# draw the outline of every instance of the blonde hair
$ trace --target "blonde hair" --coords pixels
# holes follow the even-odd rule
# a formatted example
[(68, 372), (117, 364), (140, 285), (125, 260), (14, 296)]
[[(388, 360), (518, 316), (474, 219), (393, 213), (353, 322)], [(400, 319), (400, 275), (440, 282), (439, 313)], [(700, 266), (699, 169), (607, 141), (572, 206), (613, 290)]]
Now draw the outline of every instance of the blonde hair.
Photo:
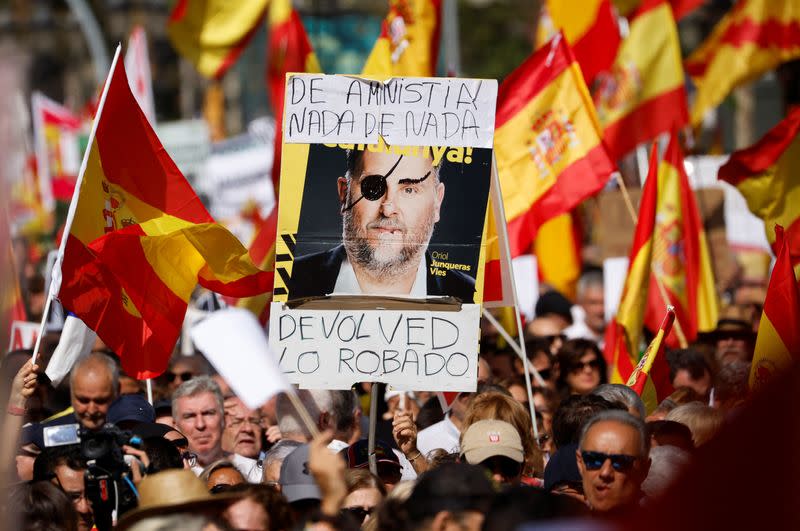
[(487, 420), (491, 419), (504, 421), (515, 427), (521, 437), (525, 457), (526, 473), (541, 476), (544, 466), (542, 454), (533, 437), (531, 418), (527, 410), (513, 398), (502, 393), (490, 391), (474, 396), (466, 412), (461, 429), (461, 437), (472, 424), (480, 420)]
[(681, 405), (673, 409), (666, 415), (665, 420), (675, 421), (684, 424), (690, 429), (695, 447), (698, 447), (712, 438), (722, 426), (724, 419), (723, 413), (700, 402), (691, 402), (687, 404)]

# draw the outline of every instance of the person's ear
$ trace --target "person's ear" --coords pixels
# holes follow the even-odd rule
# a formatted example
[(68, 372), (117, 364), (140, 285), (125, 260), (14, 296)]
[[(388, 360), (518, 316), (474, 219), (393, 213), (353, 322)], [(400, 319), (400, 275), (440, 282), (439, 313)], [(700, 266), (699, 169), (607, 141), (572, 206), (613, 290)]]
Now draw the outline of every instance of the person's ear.
[(585, 465), (583, 461), (582, 456), (579, 449), (576, 449), (576, 458), (577, 464), (581, 477), (583, 477), (585, 473)]
[(348, 189), (348, 181), (346, 177), (339, 177), (337, 180), (337, 190), (340, 204), (342, 209), (346, 208), (347, 203)]
[(440, 182), (436, 184), (435, 191), (436, 196), (435, 205), (435, 217), (434, 221), (438, 222), (440, 218), (440, 211), (445, 191), (445, 187), (444, 183)]

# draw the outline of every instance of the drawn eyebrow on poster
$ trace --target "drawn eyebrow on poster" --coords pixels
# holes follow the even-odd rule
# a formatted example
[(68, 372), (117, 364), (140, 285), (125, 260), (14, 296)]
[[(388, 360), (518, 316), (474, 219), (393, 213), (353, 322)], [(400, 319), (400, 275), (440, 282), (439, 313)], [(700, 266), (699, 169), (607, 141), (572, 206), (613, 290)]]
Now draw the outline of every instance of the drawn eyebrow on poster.
[(439, 146), (491, 148), (494, 129), (497, 80), (457, 78), (392, 78), (384, 82), (351, 76), (312, 74), (287, 74), (283, 136), (287, 143), (360, 143), (375, 144), (381, 135), (390, 146), (433, 145)]

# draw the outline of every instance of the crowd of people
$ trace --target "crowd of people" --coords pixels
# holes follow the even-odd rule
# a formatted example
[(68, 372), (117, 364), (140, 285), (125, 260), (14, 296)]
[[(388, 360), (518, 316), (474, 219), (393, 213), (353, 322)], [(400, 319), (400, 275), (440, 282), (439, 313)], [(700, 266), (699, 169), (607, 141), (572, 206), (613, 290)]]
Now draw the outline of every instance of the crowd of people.
[[(118, 359), (101, 344), (75, 364), (67, 381), (54, 388), (43, 373), (47, 352), (33, 364), (26, 349), (7, 354), (1, 370), (11, 388), (2, 435), (2, 464), (10, 485), (5, 507), (16, 515), (18, 529), (238, 530), (343, 529), (396, 530), (417, 529), (510, 530), (526, 523), (571, 521), (599, 530), (645, 513), (693, 463), (697, 454), (748, 402), (748, 378), (757, 327), (757, 311), (734, 304), (723, 310), (717, 328), (689, 348), (666, 352), (674, 392), (648, 413), (641, 398), (625, 385), (609, 383), (609, 368), (602, 354), (604, 323), (601, 274), (589, 272), (581, 279), (575, 305), (554, 290), (542, 295), (524, 333), (527, 354), (536, 377), (532, 378), (535, 419), (530, 417), (524, 365), (488, 322), (483, 323), (477, 390), (459, 394), (446, 412), (436, 392), (403, 392), (381, 386), (378, 396), (364, 383), (350, 390), (297, 390), (297, 396), (314, 423), (309, 425), (286, 394), (277, 395), (257, 410), (249, 409), (199, 353), (174, 356), (166, 373), (154, 380), (152, 404), (147, 400), (142, 383), (122, 373)], [(368, 439), (370, 397), (380, 396), (373, 450)]]

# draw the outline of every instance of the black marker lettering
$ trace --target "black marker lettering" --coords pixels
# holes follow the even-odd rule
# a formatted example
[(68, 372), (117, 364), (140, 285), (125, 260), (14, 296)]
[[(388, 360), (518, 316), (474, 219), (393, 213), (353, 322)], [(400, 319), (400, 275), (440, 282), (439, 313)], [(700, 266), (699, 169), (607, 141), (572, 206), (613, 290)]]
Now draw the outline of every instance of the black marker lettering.
[(313, 339), (313, 337), (305, 335), (305, 328), (311, 328), (312, 324), (305, 322), (308, 320), (313, 320), (313, 317), (307, 315), (305, 316), (300, 316), (299, 320), (300, 334), (301, 340)]
[(406, 319), (407, 331), (407, 345), (424, 345), (423, 341), (413, 341), (411, 336), (412, 334), (412, 330), (423, 330), (425, 327), (421, 326), (412, 325), (412, 321), (424, 321), (424, 318), (420, 317), (410, 317)]
[(436, 350), (442, 350), (450, 347), (456, 344), (459, 338), (460, 333), (457, 325), (446, 319), (434, 316), (431, 318), (431, 347)]
[(319, 88), (320, 87), (315, 87), (315, 82), (322, 81), (323, 78), (319, 77), (315, 77), (310, 80), (310, 88), (309, 93), (310, 99), (310, 103), (315, 104), (321, 103), (325, 103), (325, 100), (320, 99), (315, 101), (314, 96), (315, 91), (318, 92), (323, 93), (323, 89)]
[[(355, 365), (357, 371), (363, 374), (374, 374), (378, 369), (380, 365), (381, 361), (380, 356), (375, 352), (370, 350), (366, 350), (359, 353), (356, 358)], [(364, 368), (362, 368), (362, 359), (366, 360), (365, 362), (369, 368), (369, 361), (370, 357), (374, 357), (375, 362), (374, 366), (371, 370), (367, 370)]]
[[(342, 372), (342, 365), (344, 364), (351, 373), (354, 372), (348, 361), (353, 359), (354, 355), (354, 351), (350, 349), (346, 348), (340, 348), (339, 353), (339, 362), (338, 371), (340, 375)], [(344, 357), (344, 353), (349, 353), (349, 357)]]
[[(319, 369), (320, 363), (319, 356), (317, 351), (308, 351), (300, 354), (297, 359), (297, 371), (302, 374), (310, 374), (314, 372)], [(311, 356), (310, 362), (306, 362), (306, 370), (301, 368), (301, 364), (304, 358), (309, 357), (307, 356)]]
[(456, 352), (451, 354), (447, 360), (446, 369), (450, 376), (459, 377), (465, 375), (469, 368), (469, 360), (467, 356), (462, 353)]
[[(288, 314), (282, 314), (279, 319), (279, 340), (282, 341), (292, 336), (296, 330), (297, 327), (296, 322), (292, 316)], [(289, 319), (292, 325), (292, 330), (288, 334), (284, 334), (284, 327), (283, 329), (284, 318)]]

